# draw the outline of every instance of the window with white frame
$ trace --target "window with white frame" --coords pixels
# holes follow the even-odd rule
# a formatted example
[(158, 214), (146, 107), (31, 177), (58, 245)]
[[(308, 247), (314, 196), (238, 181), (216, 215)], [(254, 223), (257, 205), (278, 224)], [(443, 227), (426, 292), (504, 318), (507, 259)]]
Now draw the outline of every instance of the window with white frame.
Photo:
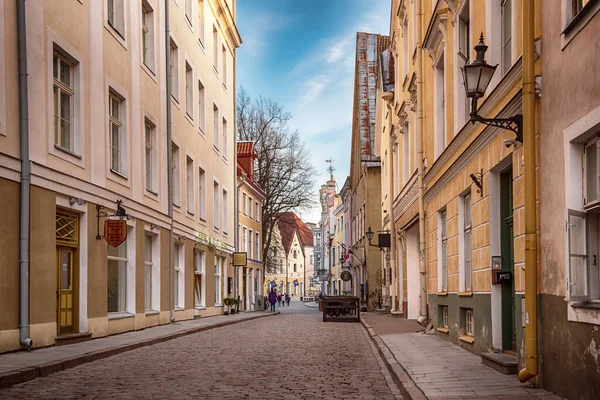
[(187, 116), (193, 120), (194, 111), (193, 110), (193, 70), (189, 63), (186, 60), (186, 78), (185, 82), (186, 88), (186, 112)]
[(465, 334), (469, 336), (474, 336), (474, 330), (473, 311), (470, 309), (465, 311)]
[(261, 260), (260, 255), (260, 234), (261, 233), (257, 232), (255, 234), (255, 259), (259, 261)]
[(502, 22), (501, 41), (502, 48), (501, 65), (501, 70), (503, 75), (509, 70), (512, 65), (512, 0), (502, 0), (501, 7), (501, 18)]
[(220, 202), (219, 196), (220, 198), (219, 184), (215, 181), (213, 181), (213, 223), (214, 229), (219, 230), (220, 228), (220, 220), (221, 218), (220, 211), (219, 201)]
[(250, 197), (248, 199), (248, 216), (251, 220), (253, 217), (253, 199), (254, 198)]
[(194, 170), (193, 159), (187, 155), (186, 160), (186, 190), (187, 200), (186, 204), (188, 213), (194, 214), (194, 210), (195, 206), (194, 197), (195, 190), (194, 189)]
[(223, 44), (221, 54), (222, 52), (222, 82), (225, 88), (227, 88), (227, 53), (226, 48)]
[(64, 56), (55, 51), (53, 57), (53, 80), (54, 112), (54, 141), (55, 145), (74, 153), (74, 102), (75, 98), (74, 85), (74, 67), (71, 61), (67, 60)]
[(405, 122), (402, 127), (403, 154), (402, 166), (403, 174), (403, 185), (406, 185), (410, 177), (410, 144), (409, 127), (409, 123)]
[(256, 222), (260, 222), (260, 214), (259, 203), (257, 200), (255, 203), (255, 218)]
[(154, 18), (154, 11), (147, 0), (143, 0), (142, 3), (142, 50), (142, 57), (144, 65), (153, 72), (155, 67), (155, 41)]
[(213, 26), (213, 67), (214, 71), (218, 74), (219, 68), (219, 39), (218, 32), (216, 26)]
[(216, 104), (213, 104), (213, 144), (214, 148), (218, 150), (219, 148), (219, 110)]
[(206, 254), (203, 250), (196, 249), (195, 252), (194, 269), (195, 279), (194, 283), (195, 303), (195, 308), (201, 308), (206, 306), (205, 299), (205, 283)]
[(254, 252), (253, 243), (253, 230), (251, 229), (249, 229), (248, 242), (249, 240), (248, 247), (248, 258), (253, 259), (253, 250)]
[(222, 120), (222, 134), (223, 138), (222, 143), (223, 149), (222, 154), (223, 152), (223, 158), (226, 159), (228, 158), (228, 128), (227, 121), (224, 117)]
[(146, 190), (154, 193), (157, 188), (157, 162), (156, 127), (152, 122), (147, 119), (145, 119), (145, 175)]
[(205, 134), (206, 122), (206, 115), (205, 88), (201, 81), (198, 79), (198, 107), (199, 111), (198, 118), (198, 127), (202, 134)]
[(408, 23), (408, 19), (409, 18), (405, 17), (402, 25), (403, 47), (403, 72), (405, 76), (409, 74), (409, 40)]
[[(461, 69), (470, 62), (471, 45), (470, 32), (470, 1), (466, 1), (463, 6), (458, 19), (457, 39), (458, 43), (457, 61), (455, 67), (455, 87), (462, 88), (463, 82)], [(455, 118), (456, 119), (455, 128), (455, 132), (458, 132), (464, 125), (468, 121), (470, 112), (469, 101), (464, 90), (455, 90), (456, 107)]]
[(247, 229), (248, 228), (244, 227), (242, 229), (242, 251), (247, 252)]
[(215, 305), (221, 305), (222, 287), (221, 278), (222, 274), (221, 267), (221, 256), (215, 254), (214, 261), (214, 301)]
[(199, 211), (198, 209), (199, 214), (199, 218), (204, 221), (206, 221), (206, 201), (207, 203), (206, 194), (206, 172), (200, 166), (199, 168)]
[(441, 292), (447, 292), (448, 274), (448, 268), (447, 245), (447, 214), (446, 209), (438, 213), (438, 241), (439, 249), (438, 253), (439, 259), (438, 263), (439, 267), (439, 273), (438, 284)]
[(124, 0), (107, 0), (107, 19), (110, 26), (123, 38), (125, 38), (125, 17), (124, 15), (125, 11)]
[(463, 246), (464, 244), (464, 269), (465, 291), (472, 291), (472, 241), (471, 196), (472, 195), (468, 194), (463, 197), (464, 211), (463, 227), (464, 231)]
[(227, 190), (223, 189), (222, 196), (222, 226), (223, 234), (228, 234), (228, 194)]
[(175, 277), (174, 275), (175, 287), (175, 307), (181, 309), (185, 307), (184, 303), (185, 295), (185, 272), (184, 274), (185, 262), (183, 244), (177, 242), (174, 247), (174, 269)]
[(246, 210), (247, 204), (247, 197), (246, 193), (243, 193), (243, 197), (242, 206), (243, 214), (246, 215), (247, 215), (247, 208)]
[[(128, 284), (128, 277), (129, 261), (132, 257), (128, 250), (128, 241), (133, 239), (134, 235), (128, 235), (128, 239), (116, 247), (108, 245), (107, 266), (107, 309), (108, 313), (126, 312), (127, 308), (128, 292), (127, 288)], [(128, 228), (128, 233), (131, 233), (131, 229)]]
[(449, 323), (448, 307), (446, 306), (443, 307), (442, 308), (442, 327), (447, 328), (448, 328), (449, 324)]
[(314, 256), (312, 255), (310, 255), (310, 265), (314, 265)]
[(435, 144), (435, 158), (440, 157), (446, 146), (446, 127), (445, 118), (446, 114), (445, 83), (445, 54), (442, 52), (434, 68), (434, 128), (435, 136), (434, 140)]
[(204, 2), (203, 0), (199, 0), (198, 3), (198, 38), (200, 43), (204, 46), (205, 38), (205, 25), (204, 6)]
[(185, 11), (184, 9), (186, 19), (190, 25), (193, 25), (192, 18), (192, 0), (185, 0)]
[(112, 90), (109, 90), (109, 123), (110, 135), (111, 157), (111, 170), (117, 173), (125, 176), (127, 173), (127, 146), (124, 119), (125, 121), (125, 99), (121, 96)]
[(180, 182), (181, 178), (180, 163), (180, 151), (178, 146), (172, 141), (172, 169), (173, 177), (172, 181), (173, 189), (173, 204), (179, 207), (181, 203), (181, 189)]
[(178, 68), (179, 62), (179, 54), (178, 47), (175, 43), (171, 37), (170, 46), (170, 62), (171, 82), (169, 83), (171, 87), (171, 95), (178, 103), (179, 97), (179, 83), (178, 76), (179, 66)]
[(152, 299), (153, 287), (152, 283), (153, 279), (153, 239), (151, 234), (145, 234), (144, 237), (144, 303), (146, 311), (153, 309)]

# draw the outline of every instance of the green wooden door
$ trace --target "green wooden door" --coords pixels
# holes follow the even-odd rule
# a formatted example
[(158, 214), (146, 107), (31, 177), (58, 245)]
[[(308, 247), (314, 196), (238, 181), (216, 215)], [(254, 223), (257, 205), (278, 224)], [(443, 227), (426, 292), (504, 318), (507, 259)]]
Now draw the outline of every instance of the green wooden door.
[(501, 245), (502, 267), (502, 272), (510, 272), (513, 278), (510, 282), (503, 283), (501, 288), (502, 300), (502, 336), (503, 350), (511, 350), (516, 351), (515, 310), (514, 271), (514, 245), (513, 222), (513, 182), (512, 169), (501, 174)]

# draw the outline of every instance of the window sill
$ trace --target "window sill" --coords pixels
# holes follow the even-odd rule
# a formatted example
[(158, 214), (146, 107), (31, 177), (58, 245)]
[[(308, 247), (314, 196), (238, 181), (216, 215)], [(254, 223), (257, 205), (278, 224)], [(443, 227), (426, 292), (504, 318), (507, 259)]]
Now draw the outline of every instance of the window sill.
[(219, 148), (217, 146), (213, 145), (213, 151), (217, 154), (219, 154)]
[(192, 217), (196, 216), (195, 215), (193, 211), (187, 210), (187, 212), (188, 216)]
[(440, 332), (448, 334), (449, 332), (449, 328), (441, 327), (437, 328), (437, 331)]
[(185, 311), (185, 308), (179, 307), (175, 307), (174, 311), (178, 312), (179, 311)]
[(171, 103), (176, 106), (176, 107), (179, 111), (180, 107), (179, 101), (172, 93), (171, 95)]
[(223, 84), (222, 82), (222, 86), (225, 92), (227, 93), (227, 87), (224, 82)]
[(150, 189), (146, 188), (146, 193), (152, 195), (154, 197), (158, 197), (158, 193)]
[(204, 129), (203, 129), (200, 127), (198, 127), (198, 133), (204, 138), (206, 138), (206, 133), (205, 135)]
[(120, 44), (127, 50), (127, 42), (123, 34), (122, 34), (116, 29), (111, 25), (111, 23), (106, 20), (104, 25), (107, 30), (117, 41)]
[(185, 115), (186, 119), (190, 124), (190, 125), (194, 126), (195, 125), (194, 123), (193, 116), (189, 116), (191, 115), (186, 111)]
[(122, 173), (115, 170), (111, 168), (110, 171), (114, 174), (126, 180), (128, 180), (128, 177)]
[(473, 344), (475, 340), (473, 336), (466, 335), (464, 336), (459, 336), (459, 340), (460, 340), (467, 343)]
[(72, 151), (61, 146), (56, 144), (54, 144), (55, 149), (56, 149), (71, 156), (80, 160), (82, 159), (82, 156), (77, 154)]
[(442, 291), (444, 292), (437, 292), (436, 294), (439, 296), (448, 296), (448, 292), (446, 291)]
[(214, 307), (222, 307), (224, 306), (220, 303), (216, 303), (215, 302)]
[(206, 310), (206, 307), (202, 305), (196, 305), (194, 308), (197, 310)]
[(154, 310), (146, 310), (145, 313), (146, 316), (156, 315), (160, 314), (160, 311)]
[(573, 302), (571, 303), (571, 307), (576, 308), (581, 308), (595, 310), (600, 310), (600, 301), (595, 300), (597, 301), (591, 300), (593, 301)]
[(459, 292), (458, 295), (460, 297), (471, 297), (473, 296), (473, 292), (472, 291), (469, 291), (465, 292)]
[(149, 66), (146, 63), (142, 62), (142, 68), (149, 77), (156, 83), (158, 83), (156, 77), (156, 75), (153, 69)]
[(108, 320), (114, 320), (130, 318), (134, 318), (135, 316), (134, 314), (126, 312), (117, 312), (115, 313), (108, 313)]
[(200, 38), (198, 38), (198, 44), (204, 53), (205, 55), (206, 48), (205, 50), (205, 46), (204, 44)]
[(216, 66), (214, 65), (213, 64), (212, 68), (216, 76), (219, 77), (219, 74)]

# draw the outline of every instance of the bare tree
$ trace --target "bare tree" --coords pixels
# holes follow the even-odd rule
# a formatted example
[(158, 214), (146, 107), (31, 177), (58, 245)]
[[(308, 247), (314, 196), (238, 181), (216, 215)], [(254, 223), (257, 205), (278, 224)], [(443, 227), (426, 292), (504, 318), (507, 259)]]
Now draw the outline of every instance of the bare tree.
[(258, 155), (254, 173), (255, 180), (265, 191), (266, 197), (262, 210), (263, 250), (263, 260), (266, 272), (274, 272), (276, 267), (276, 255), (272, 253), (273, 228), (279, 221), (279, 216), (288, 211), (308, 209), (314, 205), (313, 194), (315, 170), (311, 162), (310, 156), (297, 130), (292, 131), (288, 124), (293, 116), (274, 100), (260, 96), (254, 100), (242, 86), (237, 95), (237, 136), (239, 141), (253, 141)]

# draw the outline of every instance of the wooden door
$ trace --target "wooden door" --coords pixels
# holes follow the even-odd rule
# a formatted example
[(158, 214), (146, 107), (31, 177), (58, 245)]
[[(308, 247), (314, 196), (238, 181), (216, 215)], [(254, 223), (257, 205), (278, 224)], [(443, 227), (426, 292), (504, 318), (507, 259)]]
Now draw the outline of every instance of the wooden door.
[(57, 290), (58, 330), (58, 334), (73, 333), (74, 308), (73, 268), (74, 252), (72, 248), (59, 246), (57, 248), (57, 256), (58, 286)]

